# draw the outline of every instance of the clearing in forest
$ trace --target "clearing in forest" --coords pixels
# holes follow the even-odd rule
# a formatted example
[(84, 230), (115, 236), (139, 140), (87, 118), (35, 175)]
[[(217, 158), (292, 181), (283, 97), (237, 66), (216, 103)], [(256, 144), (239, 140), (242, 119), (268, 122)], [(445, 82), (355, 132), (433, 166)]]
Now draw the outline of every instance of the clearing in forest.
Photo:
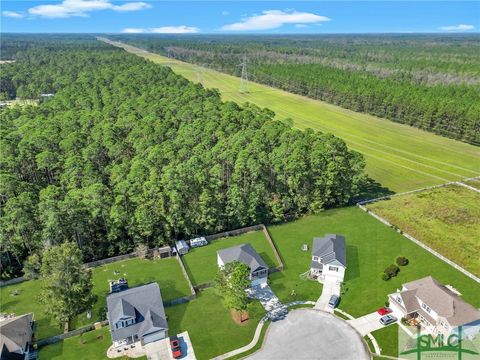
[(386, 219), (392, 224), (421, 241), (474, 274), (480, 277), (480, 243), (479, 239), (480, 229), (480, 193), (457, 185), (448, 186), (395, 197), (367, 205), (368, 209)]
[(239, 78), (212, 70), (158, 55), (129, 45), (110, 42), (111, 44), (122, 47), (127, 51), (155, 62), (170, 67), (177, 73), (194, 82), (201, 80), (205, 87), (219, 89), (223, 99), (241, 103), (248, 102), (273, 110), (279, 119), (293, 118), (294, 126), (301, 129), (310, 128), (333, 134), (345, 140), (350, 148), (360, 152), (365, 156), (367, 173), (371, 178), (392, 191), (401, 192), (476, 176), (480, 175), (480, 151), (478, 147), (423, 131), (416, 128), (368, 115), (344, 109), (340, 107), (256, 83), (250, 82), (249, 93), (239, 93)]

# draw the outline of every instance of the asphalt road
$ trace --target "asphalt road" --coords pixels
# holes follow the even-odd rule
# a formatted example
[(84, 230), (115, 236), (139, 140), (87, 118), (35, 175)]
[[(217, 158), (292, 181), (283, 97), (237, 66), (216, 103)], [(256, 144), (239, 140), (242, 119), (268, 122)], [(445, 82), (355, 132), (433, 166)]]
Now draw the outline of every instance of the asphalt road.
[(311, 360), (318, 359), (341, 360), (366, 360), (371, 359), (359, 334), (349, 325), (345, 321), (325, 312), (308, 309), (297, 309), (290, 312), (285, 319), (270, 324), (262, 349), (250, 356), (248, 360), (292, 360)]

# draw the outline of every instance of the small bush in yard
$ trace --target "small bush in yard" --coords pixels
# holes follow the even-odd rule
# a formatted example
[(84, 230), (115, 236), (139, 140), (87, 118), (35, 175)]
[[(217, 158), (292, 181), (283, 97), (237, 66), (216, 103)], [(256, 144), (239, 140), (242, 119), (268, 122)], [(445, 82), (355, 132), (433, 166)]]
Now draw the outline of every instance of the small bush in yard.
[(381, 273), (381, 278), (382, 280), (387, 281), (390, 279), (390, 275), (388, 275), (388, 274), (384, 272), (385, 273)]
[(409, 262), (409, 261), (406, 257), (400, 256), (396, 258), (396, 264), (400, 266), (406, 266)]
[(398, 273), (400, 271), (399, 267), (394, 264), (392, 264), (386, 268), (384, 272), (391, 277), (395, 277)]

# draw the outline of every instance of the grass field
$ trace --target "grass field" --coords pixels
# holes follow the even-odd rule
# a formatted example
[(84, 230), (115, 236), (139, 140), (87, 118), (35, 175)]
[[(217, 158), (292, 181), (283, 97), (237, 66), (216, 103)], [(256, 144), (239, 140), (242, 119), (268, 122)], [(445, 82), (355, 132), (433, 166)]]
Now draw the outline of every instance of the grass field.
[(477, 179), (472, 179), (464, 181), (462, 182), (478, 190), (480, 190), (480, 178), (475, 178)]
[(381, 329), (375, 331), (371, 333), (375, 338), (381, 350), (381, 354), (387, 356), (398, 357), (398, 331), (402, 331), (397, 324), (392, 324), (394, 325), (387, 326)]
[(480, 277), (480, 194), (464, 187), (452, 185), (445, 187), (394, 197), (389, 200), (385, 200), (367, 205), (368, 209), (383, 217), (402, 230), (418, 239), (448, 258), (460, 265), (474, 274)]
[[(329, 233), (335, 233), (345, 235), (347, 244), (347, 267), (344, 286), (345, 291), (339, 307), (355, 317), (361, 316), (374, 311), (385, 304), (388, 294), (394, 292), (404, 283), (430, 275), (434, 276), (439, 282), (452, 285), (462, 293), (464, 299), (476, 307), (480, 307), (480, 285), (455, 269), (356, 207), (324, 211), (321, 215), (308, 216), (291, 223), (269, 227), (269, 231), (286, 265), (285, 270), (276, 278), (274, 273), (271, 277), (272, 287), (282, 301), (291, 301), (291, 289), (296, 289), (297, 299), (308, 300), (316, 300), (320, 294), (320, 287), (314, 282), (300, 279), (300, 275), (309, 269), (310, 257), (301, 251), (301, 245), (306, 242), (311, 247), (313, 236), (322, 236)], [(398, 276), (388, 281), (383, 281), (380, 277), (381, 272), (400, 255), (406, 256), (410, 260), (410, 264), (402, 268)]]
[[(98, 330), (91, 331), (77, 336), (72, 337), (60, 342), (50, 345), (41, 348), (39, 352), (40, 359), (51, 360), (98, 360), (109, 359), (106, 355), (107, 350), (112, 343), (108, 325)], [(129, 357), (123, 357), (118, 360), (127, 360)], [(146, 360), (146, 357), (142, 357), (137, 360)]]
[(238, 325), (233, 321), (229, 311), (224, 305), (221, 298), (217, 295), (214, 289), (206, 289), (198, 294), (197, 299), (187, 303), (166, 308), (166, 313), (168, 317), (169, 329), (170, 334), (179, 333), (188, 330), (195, 352), (197, 359), (209, 359), (248, 344), (252, 339), (257, 325), (260, 320), (266, 313), (258, 301), (252, 302), (249, 312), (250, 319), (245, 325)]
[(263, 259), (269, 267), (273, 267), (277, 266), (272, 248), (261, 231), (256, 231), (233, 237), (215, 240), (210, 242), (208, 246), (200, 247), (191, 249), (183, 258), (184, 263), (188, 274), (193, 284), (197, 285), (213, 281), (218, 270), (217, 259), (217, 251), (226, 248), (245, 243), (250, 243)]
[[(100, 315), (106, 304), (106, 296), (109, 290), (108, 279), (116, 279), (123, 276), (127, 278), (130, 286), (138, 285), (150, 282), (157, 281), (160, 287), (163, 300), (167, 301), (180, 297), (190, 295), (188, 284), (176, 259), (146, 260), (136, 258), (93, 268), (93, 280), (94, 284), (93, 293), (98, 297), (93, 309), (91, 319), (87, 319), (86, 314), (82, 314), (72, 323), (72, 327), (77, 328), (101, 320)], [(43, 305), (38, 298), (38, 293), (42, 283), (38, 281), (28, 281), (21, 283), (0, 288), (1, 302), (1, 312), (21, 314), (33, 312), (37, 323), (36, 338), (40, 339), (55, 335), (63, 331), (55, 325), (51, 323), (49, 317), (45, 314)], [(18, 291), (18, 295), (13, 295), (13, 291)], [(118, 276), (113, 272), (118, 271)]]
[(446, 182), (480, 175), (480, 149), (474, 146), (442, 137), (405, 125), (344, 109), (336, 106), (255, 83), (250, 83), (250, 94), (239, 94), (239, 79), (219, 72), (150, 53), (132, 46), (115, 43), (128, 51), (163, 65), (169, 66), (177, 73), (197, 83), (200, 73), (205, 87), (219, 89), (224, 100), (231, 100), (239, 103), (250, 102), (262, 107), (267, 107), (274, 111), (279, 119), (291, 118), (294, 122), (294, 126), (301, 129), (310, 128), (334, 134), (347, 142), (350, 148), (361, 152), (366, 158), (368, 175), (376, 181), (393, 191), (400, 192)]

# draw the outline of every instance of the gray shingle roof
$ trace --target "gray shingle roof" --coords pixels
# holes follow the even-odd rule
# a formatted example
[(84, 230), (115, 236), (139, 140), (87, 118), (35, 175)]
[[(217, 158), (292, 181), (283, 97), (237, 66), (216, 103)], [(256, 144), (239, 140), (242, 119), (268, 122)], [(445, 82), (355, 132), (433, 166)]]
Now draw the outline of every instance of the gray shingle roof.
[(32, 324), (33, 320), (33, 313), (23, 315), (0, 321), (0, 351), (3, 351), (4, 347), (11, 353), (24, 350), (26, 344), (31, 342), (33, 334)]
[(329, 234), (322, 238), (318, 237), (313, 238), (312, 255), (317, 256), (321, 258), (324, 265), (330, 264), (339, 265), (346, 267), (346, 247), (345, 238), (341, 235)]
[(267, 265), (261, 257), (250, 244), (247, 243), (217, 251), (218, 255), (225, 265), (226, 264), (234, 261), (238, 261), (245, 264), (249, 267), (252, 272), (256, 271), (258, 268), (262, 267), (268, 269)]
[[(152, 283), (147, 285), (131, 288), (120, 292), (109, 294), (107, 297), (108, 317), (112, 339), (114, 341), (124, 339), (137, 334), (139, 338), (147, 334), (163, 329), (168, 329), (166, 318), (159, 287), (157, 283)], [(134, 317), (140, 322), (123, 328), (115, 329), (114, 324), (123, 317)]]
[(447, 319), (450, 325), (455, 326), (463, 325), (480, 319), (480, 311), (476, 309), (450, 290), (430, 276), (418, 280), (407, 283), (403, 285), (407, 290), (415, 292), (415, 296), (425, 303), (439, 315)]

